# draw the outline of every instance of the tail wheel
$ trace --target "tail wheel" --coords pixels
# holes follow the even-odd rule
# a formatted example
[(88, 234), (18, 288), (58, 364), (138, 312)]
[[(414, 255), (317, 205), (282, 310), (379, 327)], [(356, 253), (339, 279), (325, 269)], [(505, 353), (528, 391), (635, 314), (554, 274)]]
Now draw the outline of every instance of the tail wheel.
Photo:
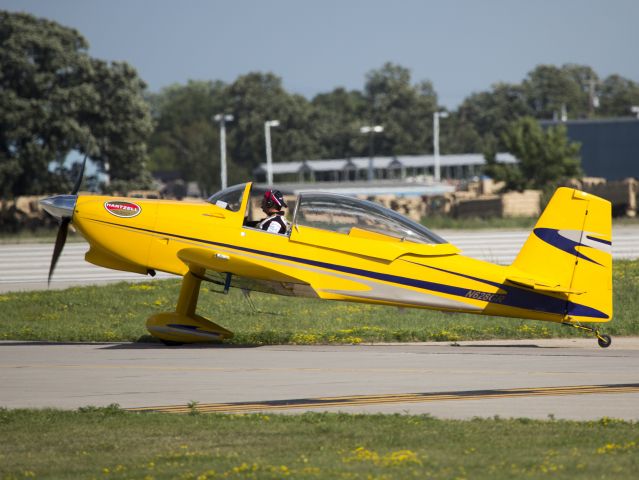
[(597, 337), (599, 346), (602, 348), (606, 348), (610, 346), (612, 342), (612, 340), (610, 336), (606, 334), (602, 334), (595, 328), (586, 325), (582, 325), (577, 322), (562, 322), (563, 325), (572, 327), (577, 329), (586, 331), (593, 334)]
[(606, 348), (610, 346), (612, 341), (610, 336), (605, 334), (601, 334), (603, 335), (598, 335), (598, 343), (600, 347), (605, 348)]

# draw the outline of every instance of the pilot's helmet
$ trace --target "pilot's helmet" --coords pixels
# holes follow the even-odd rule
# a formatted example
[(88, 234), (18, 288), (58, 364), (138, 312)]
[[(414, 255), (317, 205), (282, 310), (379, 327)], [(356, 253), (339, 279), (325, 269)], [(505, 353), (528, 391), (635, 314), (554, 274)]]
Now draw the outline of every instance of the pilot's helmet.
[(268, 209), (274, 207), (280, 210), (284, 207), (287, 207), (282, 194), (279, 190), (267, 190), (264, 195), (262, 202), (262, 209)]

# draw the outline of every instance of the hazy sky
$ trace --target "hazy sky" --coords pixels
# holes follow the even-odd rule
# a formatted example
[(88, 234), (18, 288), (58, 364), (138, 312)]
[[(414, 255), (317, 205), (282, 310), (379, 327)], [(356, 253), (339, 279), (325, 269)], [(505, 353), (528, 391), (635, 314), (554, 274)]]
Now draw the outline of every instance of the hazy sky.
[(498, 81), (519, 82), (538, 64), (576, 63), (590, 65), (602, 78), (614, 72), (639, 82), (639, 0), (394, 0), (313, 0), (0, 0), (0, 9), (29, 12), (77, 29), (88, 39), (92, 56), (108, 60), (125, 60), (134, 66), (153, 92), (173, 83), (185, 83), (188, 79), (233, 81), (237, 76), (252, 71), (272, 72), (282, 77), (286, 89), (309, 97), (341, 86), (351, 89), (363, 89), (366, 73), (390, 61), (410, 68), (414, 81), (431, 80), (442, 104), (452, 109), (473, 92), (485, 90)]

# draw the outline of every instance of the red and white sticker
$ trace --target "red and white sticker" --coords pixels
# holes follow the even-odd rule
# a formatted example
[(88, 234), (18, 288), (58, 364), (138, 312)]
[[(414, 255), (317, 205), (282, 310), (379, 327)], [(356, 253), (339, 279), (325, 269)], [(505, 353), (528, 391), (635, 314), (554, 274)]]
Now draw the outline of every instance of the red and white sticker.
[(104, 203), (105, 209), (110, 213), (115, 216), (125, 218), (135, 217), (141, 213), (141, 207), (134, 203), (122, 201), (108, 201)]

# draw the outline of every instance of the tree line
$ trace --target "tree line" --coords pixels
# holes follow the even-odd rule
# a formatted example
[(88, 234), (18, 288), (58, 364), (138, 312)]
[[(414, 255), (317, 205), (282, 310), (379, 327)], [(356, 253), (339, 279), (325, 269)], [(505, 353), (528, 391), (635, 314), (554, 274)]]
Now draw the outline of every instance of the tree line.
[[(71, 176), (62, 164), (70, 151), (85, 153), (112, 176), (111, 190), (149, 185), (150, 172), (172, 172), (187, 181), (196, 181), (205, 193), (219, 188), (219, 127), (212, 117), (218, 113), (232, 114), (235, 120), (226, 126), (230, 183), (244, 180), (265, 157), (264, 121), (278, 119), (281, 126), (271, 131), (274, 161), (368, 156), (368, 138), (358, 132), (362, 125), (381, 124), (385, 130), (375, 136), (375, 155), (423, 154), (432, 152), (433, 113), (443, 110), (431, 81), (414, 81), (408, 68), (390, 62), (367, 73), (362, 90), (335, 89), (308, 98), (286, 91), (281, 78), (269, 72), (251, 72), (228, 83), (217, 80), (188, 82), (150, 93), (132, 66), (122, 62), (109, 63), (89, 57), (87, 41), (77, 31), (28, 14), (0, 12), (0, 186), (3, 197), (28, 193), (37, 194), (64, 190)], [(590, 66), (569, 64), (561, 66), (538, 65), (519, 84), (497, 83), (487, 91), (472, 93), (441, 124), (440, 144), (442, 153), (485, 153), (490, 161), (492, 152), (522, 149), (522, 131), (566, 150), (554, 158), (575, 157), (574, 147), (565, 143), (560, 135), (550, 141), (533, 120), (550, 119), (566, 112), (570, 118), (628, 116), (630, 106), (639, 104), (639, 83), (614, 74), (601, 79)], [(499, 165), (487, 169), (497, 177), (509, 175), (514, 189), (527, 183), (527, 172), (503, 172)]]
[(131, 66), (122, 62), (109, 63), (88, 56), (88, 43), (80, 33), (51, 21), (25, 14), (0, 11), (0, 192), (3, 198), (24, 194), (33, 194), (69, 190), (71, 183), (63, 165), (69, 152), (76, 151), (89, 157), (103, 166), (109, 165), (116, 179), (115, 187), (120, 183), (144, 181), (150, 177), (144, 165), (147, 158), (146, 143), (154, 129), (148, 104), (142, 96), (146, 86)]

